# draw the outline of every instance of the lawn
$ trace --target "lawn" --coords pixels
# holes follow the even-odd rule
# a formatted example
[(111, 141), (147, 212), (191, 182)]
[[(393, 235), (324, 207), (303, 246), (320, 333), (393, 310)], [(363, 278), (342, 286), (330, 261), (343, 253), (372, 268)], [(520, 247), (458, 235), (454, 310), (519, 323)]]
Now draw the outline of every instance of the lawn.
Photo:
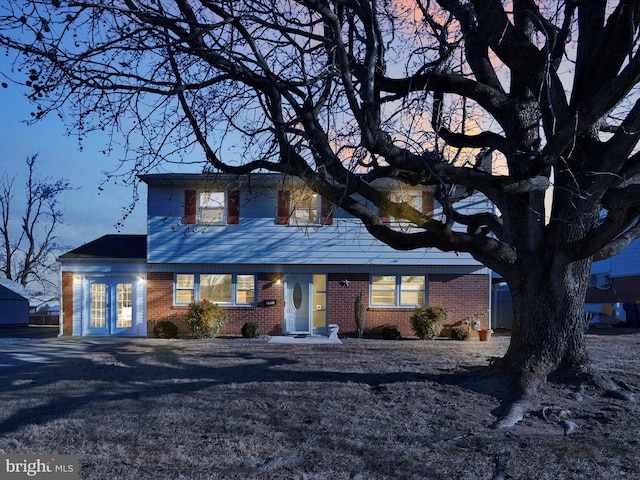
[[(511, 429), (503, 431), (490, 428), (501, 408), (502, 393), (496, 384), (480, 375), (480, 368), (507, 350), (508, 338), (494, 336), (490, 342), (420, 341), (347, 340), (341, 345), (272, 345), (259, 340), (226, 339), (198, 340), (118, 339), (45, 364), (0, 369), (0, 454), (79, 454), (81, 479), (474, 479), (634, 479), (639, 477), (640, 411), (636, 403), (598, 396), (587, 390), (579, 397), (550, 382), (546, 388), (545, 410), (533, 414)], [(640, 388), (640, 332), (615, 335), (587, 335), (591, 351), (597, 367), (616, 376), (624, 387), (636, 391)], [(576, 423), (574, 432), (565, 436), (560, 417)], [(51, 344), (75, 340), (44, 339)]]

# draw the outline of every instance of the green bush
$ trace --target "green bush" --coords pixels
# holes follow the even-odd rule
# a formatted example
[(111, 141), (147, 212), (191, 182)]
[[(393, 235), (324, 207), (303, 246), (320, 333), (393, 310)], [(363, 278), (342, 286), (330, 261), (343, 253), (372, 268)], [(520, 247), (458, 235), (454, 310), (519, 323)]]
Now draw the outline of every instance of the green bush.
[(395, 325), (387, 325), (382, 328), (382, 339), (387, 340), (397, 340), (401, 338), (401, 336), (400, 332)]
[(244, 338), (257, 338), (260, 336), (261, 332), (259, 325), (255, 322), (246, 322), (241, 329), (241, 333)]
[(356, 329), (359, 338), (363, 337), (365, 326), (365, 321), (366, 307), (363, 300), (363, 295), (361, 291), (356, 297), (354, 304), (354, 313)]
[(226, 323), (228, 319), (228, 315), (221, 307), (206, 300), (198, 302), (192, 302), (189, 306), (189, 310), (187, 315), (186, 322), (191, 332), (192, 337), (198, 339), (214, 337)]
[(469, 330), (465, 327), (459, 326), (451, 328), (451, 339), (460, 341), (464, 341), (469, 339), (470, 338), (470, 334)]
[(160, 321), (154, 325), (153, 329), (153, 333), (155, 338), (177, 338), (178, 328), (173, 322), (169, 321)]
[(420, 307), (417, 307), (410, 319), (411, 327), (418, 338), (423, 340), (428, 339), (432, 339), (439, 335), (443, 324), (447, 316), (447, 311), (444, 307), (430, 306), (424, 306)]

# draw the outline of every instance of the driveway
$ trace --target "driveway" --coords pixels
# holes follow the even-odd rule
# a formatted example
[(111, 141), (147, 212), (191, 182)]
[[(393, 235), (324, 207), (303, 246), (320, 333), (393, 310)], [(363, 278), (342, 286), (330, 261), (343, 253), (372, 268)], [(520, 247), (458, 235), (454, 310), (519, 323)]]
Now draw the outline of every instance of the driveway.
[(27, 326), (13, 327), (2, 326), (0, 330), (0, 371), (9, 368), (23, 367), (38, 364), (47, 364), (65, 359), (77, 354), (101, 349), (115, 341), (120, 341), (123, 339), (115, 339), (76, 337), (57, 338), (58, 327), (31, 327)]

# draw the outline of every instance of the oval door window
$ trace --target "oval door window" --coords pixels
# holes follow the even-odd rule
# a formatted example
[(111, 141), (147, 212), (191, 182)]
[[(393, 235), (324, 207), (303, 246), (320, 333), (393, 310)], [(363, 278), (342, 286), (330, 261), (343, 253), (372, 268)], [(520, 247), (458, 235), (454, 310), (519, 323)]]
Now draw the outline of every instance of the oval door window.
[(302, 288), (302, 287), (299, 282), (294, 284), (292, 295), (293, 305), (295, 309), (295, 310), (299, 310), (301, 308), (303, 299)]

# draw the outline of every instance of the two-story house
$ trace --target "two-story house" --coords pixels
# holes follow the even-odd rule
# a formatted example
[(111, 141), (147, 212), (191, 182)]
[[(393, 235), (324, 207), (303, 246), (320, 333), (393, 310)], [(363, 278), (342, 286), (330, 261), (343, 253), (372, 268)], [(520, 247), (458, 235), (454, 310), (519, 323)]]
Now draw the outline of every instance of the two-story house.
[[(362, 292), (366, 305), (366, 329), (392, 323), (405, 335), (412, 335), (409, 319), (416, 306), (426, 304), (448, 307), (450, 324), (459, 323), (473, 315), (485, 314), (483, 327), (487, 327), (491, 279), (489, 270), (467, 254), (427, 249), (398, 251), (373, 238), (359, 221), (302, 186), (299, 180), (274, 174), (255, 174), (248, 176), (185, 174), (153, 174), (139, 177), (147, 186), (147, 235), (107, 235), (60, 256), (62, 283), (62, 312), (61, 335), (150, 335), (156, 321), (171, 320), (186, 334), (185, 316), (190, 302), (206, 299), (223, 307), (231, 315), (221, 334), (239, 334), (244, 322), (257, 322), (266, 335), (302, 334), (327, 335), (328, 324), (338, 324), (342, 333), (354, 331), (354, 300)], [(442, 212), (427, 188), (387, 185), (397, 200), (407, 201), (428, 214), (438, 215)], [(384, 218), (399, 228), (410, 228), (390, 218)], [(468, 208), (483, 200), (470, 198)]]

